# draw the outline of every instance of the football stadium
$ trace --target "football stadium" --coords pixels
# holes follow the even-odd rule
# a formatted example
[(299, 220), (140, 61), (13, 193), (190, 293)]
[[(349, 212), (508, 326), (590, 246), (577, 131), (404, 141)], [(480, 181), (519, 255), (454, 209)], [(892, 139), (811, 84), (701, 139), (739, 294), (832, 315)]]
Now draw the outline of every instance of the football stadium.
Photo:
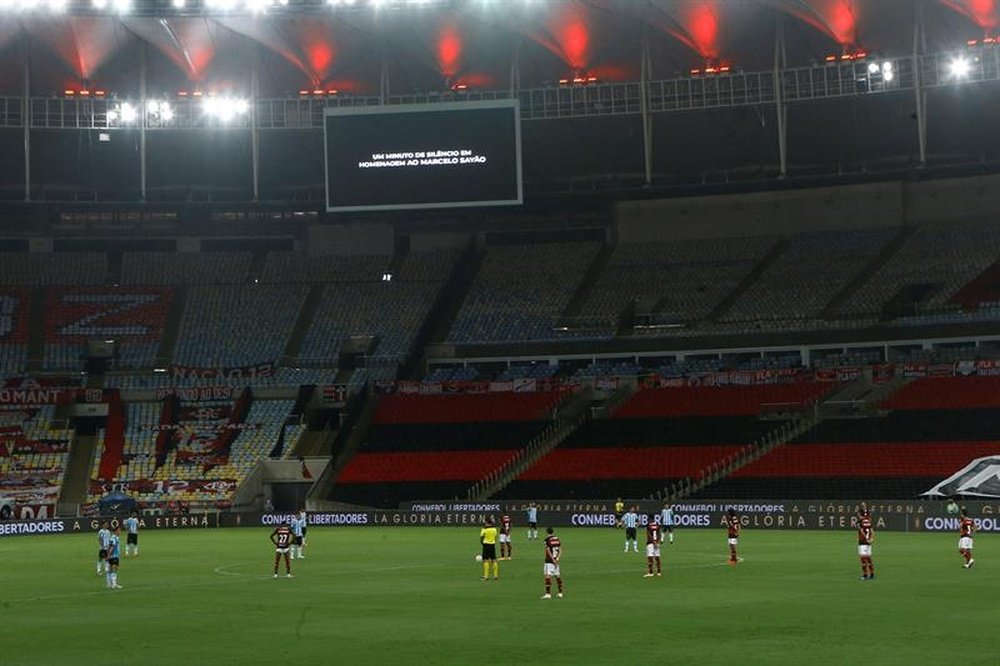
[(997, 664), (1000, 504), (1000, 3), (993, 0), (0, 0), (0, 665), (351, 664)]

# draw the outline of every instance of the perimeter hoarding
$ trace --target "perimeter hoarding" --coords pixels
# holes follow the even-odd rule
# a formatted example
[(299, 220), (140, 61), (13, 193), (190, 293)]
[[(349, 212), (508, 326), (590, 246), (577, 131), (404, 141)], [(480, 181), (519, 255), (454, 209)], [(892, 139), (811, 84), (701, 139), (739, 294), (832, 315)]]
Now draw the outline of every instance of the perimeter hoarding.
[[(854, 530), (857, 502), (850, 500), (788, 500), (730, 501), (706, 501), (674, 504), (677, 529), (723, 529), (725, 510), (735, 507), (746, 529), (844, 531)], [(372, 510), (308, 512), (309, 527), (315, 529), (353, 527), (478, 527), (487, 517), (495, 519), (504, 514), (511, 515), (515, 528), (525, 527), (528, 500), (474, 503), (444, 502), (415, 502), (397, 510)], [(870, 502), (876, 529), (905, 532), (958, 532), (958, 517), (947, 513), (944, 502), (907, 501)], [(225, 527), (275, 527), (292, 516), (282, 513), (210, 513), (172, 516), (145, 516), (141, 518), (140, 530), (191, 529)], [(538, 502), (539, 526), (601, 528), (614, 529), (616, 521), (611, 501)], [(105, 518), (114, 526), (119, 517), (91, 517), (87, 518), (0, 522), (0, 537), (96, 532)], [(1000, 502), (965, 502), (976, 523), (979, 534), (1000, 533)], [(663, 506), (658, 502), (639, 502), (642, 524)]]

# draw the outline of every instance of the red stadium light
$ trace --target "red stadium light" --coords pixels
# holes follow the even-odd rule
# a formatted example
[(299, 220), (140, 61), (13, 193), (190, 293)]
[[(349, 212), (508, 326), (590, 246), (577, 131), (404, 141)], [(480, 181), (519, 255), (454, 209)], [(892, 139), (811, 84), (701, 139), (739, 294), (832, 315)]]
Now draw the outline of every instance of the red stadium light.
[(64, 90), (64, 95), (70, 97), (74, 96), (76, 91), (67, 89), (68, 90)]
[(468, 87), (467, 84), (461, 83), (459, 84), (454, 84), (451, 88), (452, 90), (457, 91), (462, 91), (467, 90)]
[(722, 73), (728, 73), (731, 71), (731, 67), (728, 65), (724, 65), (719, 68), (719, 72)]
[(832, 55), (827, 55), (825, 58), (825, 62), (829, 63), (833, 63), (837, 60), (837, 56), (830, 54)]
[(993, 44), (997, 43), (997, 39), (993, 37), (988, 37), (983, 39), (983, 44)]
[(183, 97), (187, 97), (189, 92), (182, 90), (177, 92), (178, 96)]
[(715, 67), (706, 67), (705, 72), (706, 75), (713, 75), (718, 73), (718, 69)]
[(698, 76), (701, 74), (701, 70), (697, 68), (694, 68), (690, 70), (691, 77), (692, 76)]
[(94, 95), (99, 97), (103, 97), (106, 95), (106, 91), (102, 90), (95, 90)]
[(587, 78), (587, 82), (590, 83), (596, 83), (598, 80), (596, 76), (590, 76)]
[(299, 95), (302, 96), (306, 96), (310, 94), (310, 91), (308, 90), (302, 89), (304, 90), (299, 90)]
[(562, 85), (567, 85), (571, 82), (570, 81), (569, 79), (562, 78), (564, 79), (559, 79), (559, 84)]
[(200, 97), (203, 95), (202, 91), (194, 91), (192, 94), (192, 96), (196, 97)]
[(90, 91), (86, 89), (83, 89), (79, 91), (79, 95), (82, 96), (88, 96), (90, 95)]
[(324, 91), (321, 89), (313, 89), (312, 94), (316, 96), (320, 96), (324, 94)]
[(978, 40), (972, 39), (974, 40), (968, 40), (967, 42), (967, 46), (975, 46), (978, 44)]
[(867, 53), (863, 51), (859, 51), (854, 54), (854, 59), (858, 60), (867, 58)]
[(840, 56), (841, 61), (848, 61), (850, 60), (854, 57), (850, 54), (845, 53)]
[(336, 89), (330, 89), (326, 91), (327, 96), (328, 95), (337, 95), (340, 91)]

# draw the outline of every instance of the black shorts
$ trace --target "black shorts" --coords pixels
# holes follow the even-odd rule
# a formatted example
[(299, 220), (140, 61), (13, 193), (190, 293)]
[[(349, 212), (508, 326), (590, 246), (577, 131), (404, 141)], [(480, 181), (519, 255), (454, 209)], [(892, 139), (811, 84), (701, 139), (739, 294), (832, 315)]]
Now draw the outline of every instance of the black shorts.
[(496, 552), (496, 548), (495, 544), (482, 544), (482, 559), (485, 561), (493, 561), (497, 559)]
[(637, 528), (631, 527), (626, 527), (626, 539), (633, 540), (637, 540)]
[(303, 540), (306, 536), (307, 532), (307, 528), (308, 527), (304, 526), (302, 528), (302, 534)]
[(105, 549), (100, 549), (99, 552), (98, 556), (99, 560), (103, 560), (107, 559), (107, 550)]
[(665, 525), (666, 528), (669, 533), (672, 533), (673, 529), (673, 525)]
[(530, 529), (537, 529), (537, 522), (529, 522), (528, 525)]
[(118, 566), (119, 564), (119, 558), (115, 557), (113, 558), (109, 558), (107, 563), (111, 566)]
[(303, 542), (303, 536), (295, 536), (293, 540), (293, 544), (297, 546), (301, 546)]
[(126, 543), (129, 545), (138, 545), (138, 533), (128, 533)]

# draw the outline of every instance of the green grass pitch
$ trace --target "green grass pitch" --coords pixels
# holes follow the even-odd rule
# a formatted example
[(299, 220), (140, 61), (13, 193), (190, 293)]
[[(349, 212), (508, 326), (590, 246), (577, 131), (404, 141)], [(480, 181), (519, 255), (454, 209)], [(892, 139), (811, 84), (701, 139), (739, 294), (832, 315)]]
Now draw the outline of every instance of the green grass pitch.
[(500, 581), (481, 582), (476, 528), (312, 528), (305, 560), (294, 561), (294, 579), (272, 579), (268, 529), (144, 531), (140, 558), (123, 559), (119, 580), (125, 589), (109, 592), (95, 572), (95, 535), (10, 538), (0, 541), (0, 664), (131, 664), (513, 664), (997, 664), (1000, 586), (998, 555), (989, 535), (977, 539), (977, 566), (965, 571), (956, 550), (957, 535), (880, 533), (875, 547), (876, 581), (860, 582), (853, 533), (745, 531), (741, 539), (742, 565), (729, 568), (723, 530), (678, 531), (676, 545), (664, 547), (666, 575), (644, 580), (644, 555), (622, 552), (622, 531), (610, 529), (562, 529), (565, 599), (542, 600), (542, 541), (526, 541), (523, 529), (516, 529), (514, 561), (500, 563)]

